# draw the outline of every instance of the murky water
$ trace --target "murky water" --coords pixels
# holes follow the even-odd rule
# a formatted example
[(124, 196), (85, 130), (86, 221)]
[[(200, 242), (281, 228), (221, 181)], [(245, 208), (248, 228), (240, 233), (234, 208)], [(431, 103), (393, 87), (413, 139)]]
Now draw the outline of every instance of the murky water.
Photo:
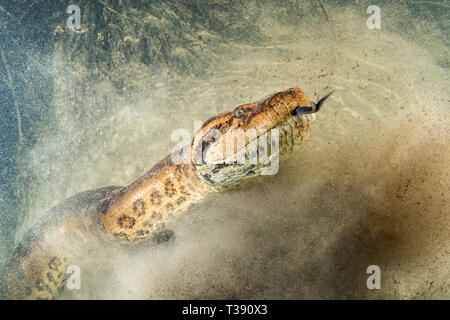
[[(344, 2), (338, 7), (331, 1), (250, 1), (235, 3), (185, 1), (173, 4), (157, 1), (147, 4), (131, 1), (101, 1), (95, 5), (81, 0), (82, 30), (75, 33), (64, 28), (65, 8), (57, 4), (47, 10), (50, 51), (23, 44), (25, 62), (16, 62), (21, 39), (11, 36), (3, 50), (16, 87), (16, 101), (23, 117), (23, 144), (19, 150), (13, 99), (9, 90), (2, 90), (9, 118), (1, 129), (12, 137), (2, 148), (8, 163), (2, 164), (7, 186), (2, 191), (2, 263), (23, 235), (50, 207), (81, 191), (109, 185), (127, 185), (171, 151), (175, 143), (169, 138), (176, 128), (194, 129), (194, 120), (202, 120), (289, 87), (300, 87), (314, 100), (335, 88), (335, 93), (316, 118), (309, 140), (295, 157), (282, 164), (278, 175), (259, 178), (243, 189), (215, 194), (171, 225), (176, 238), (163, 245), (150, 244), (98, 252), (91, 247), (80, 262), (83, 277), (81, 290), (66, 290), (64, 298), (450, 298), (449, 133), (448, 2), (381, 2), (381, 30), (371, 30), (366, 27), (368, 1)], [(367, 266), (378, 265), (382, 271), (382, 290), (367, 290)], [(3, 25), (25, 23), (13, 5), (2, 5)], [(45, 5), (36, 1), (36, 13)], [(1, 81), (9, 83), (5, 71)]]

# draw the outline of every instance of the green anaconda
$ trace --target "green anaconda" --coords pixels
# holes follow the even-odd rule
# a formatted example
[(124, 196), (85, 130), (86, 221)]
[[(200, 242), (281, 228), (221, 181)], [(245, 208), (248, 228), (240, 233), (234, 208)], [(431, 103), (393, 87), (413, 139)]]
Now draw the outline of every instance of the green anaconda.
[[(210, 193), (235, 188), (252, 178), (261, 175), (275, 159), (283, 160), (292, 156), (308, 135), (316, 113), (328, 96), (315, 103), (300, 89), (292, 88), (272, 95), (260, 101), (239, 106), (232, 111), (209, 119), (195, 135), (188, 151), (188, 161), (174, 161), (171, 154), (134, 182), (124, 187), (109, 187), (83, 192), (68, 199), (51, 209), (42, 221), (31, 229), (14, 252), (13, 256), (2, 277), (3, 295), (10, 299), (51, 299), (56, 297), (64, 287), (68, 275), (67, 268), (71, 262), (67, 252), (67, 245), (92, 241), (115, 241), (127, 243), (137, 243), (160, 236), (166, 229), (165, 225), (173, 217), (187, 212), (189, 207), (204, 200)], [(267, 143), (274, 132), (278, 132), (277, 144)], [(230, 153), (229, 140), (232, 146)]]

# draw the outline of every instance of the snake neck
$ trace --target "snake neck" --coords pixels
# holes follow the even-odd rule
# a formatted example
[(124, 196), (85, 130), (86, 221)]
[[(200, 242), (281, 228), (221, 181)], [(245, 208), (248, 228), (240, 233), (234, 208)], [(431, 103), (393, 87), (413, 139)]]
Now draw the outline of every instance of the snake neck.
[(177, 216), (185, 212), (194, 205), (202, 201), (213, 190), (201, 181), (197, 176), (191, 164), (174, 164), (169, 155), (140, 178), (129, 185), (121, 189), (111, 197), (100, 201), (97, 207), (97, 215), (109, 238), (129, 242), (140, 242), (151, 238), (163, 232), (167, 223), (172, 217)]

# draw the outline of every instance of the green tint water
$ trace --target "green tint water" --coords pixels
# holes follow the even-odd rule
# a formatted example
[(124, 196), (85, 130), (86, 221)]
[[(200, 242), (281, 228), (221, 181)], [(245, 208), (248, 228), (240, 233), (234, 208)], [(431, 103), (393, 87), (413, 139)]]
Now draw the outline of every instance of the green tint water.
[[(276, 176), (259, 178), (242, 190), (217, 194), (172, 224), (177, 238), (167, 244), (118, 249), (102, 254), (91, 248), (80, 263), (83, 276), (82, 290), (65, 292), (68, 298), (449, 298), (450, 236), (448, 181), (449, 158), (448, 2), (381, 2), (381, 31), (366, 28), (366, 1), (350, 2), (336, 7), (333, 1), (247, 2), (233, 5), (210, 1), (204, 3), (185, 1), (179, 5), (156, 1), (145, 5), (127, 1), (92, 4), (80, 0), (83, 29), (76, 34), (64, 28), (65, 13), (54, 9), (55, 26), (51, 64), (39, 66), (51, 76), (51, 103), (35, 107), (41, 117), (29, 123), (29, 135), (34, 139), (17, 156), (18, 177), (10, 180), (11, 190), (23, 190), (17, 206), (8, 208), (19, 216), (17, 229), (2, 249), (6, 252), (52, 206), (81, 191), (104, 186), (128, 184), (166, 155), (177, 142), (169, 139), (175, 129), (184, 128), (193, 132), (194, 120), (205, 120), (214, 115), (290, 87), (301, 87), (314, 101), (335, 88), (335, 93), (317, 115), (309, 140), (294, 158), (284, 163)], [(366, 285), (366, 268), (372, 264), (381, 266), (384, 291), (368, 291)], [(3, 228), (14, 228), (4, 218)]]

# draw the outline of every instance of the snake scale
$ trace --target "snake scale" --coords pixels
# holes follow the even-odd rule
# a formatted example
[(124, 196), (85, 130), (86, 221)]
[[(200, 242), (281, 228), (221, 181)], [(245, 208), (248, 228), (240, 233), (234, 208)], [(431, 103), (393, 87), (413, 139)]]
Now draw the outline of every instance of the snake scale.
[[(309, 133), (316, 114), (329, 94), (315, 104), (302, 90), (296, 87), (277, 93), (257, 102), (242, 105), (235, 108), (232, 112), (224, 113), (209, 119), (195, 135), (189, 148), (190, 161), (180, 163), (172, 160), (172, 154), (166, 157), (141, 177), (125, 187), (109, 187), (83, 192), (72, 197), (49, 210), (43, 219), (28, 232), (20, 244), (14, 251), (13, 256), (2, 275), (2, 286), (3, 296), (9, 299), (52, 299), (57, 297), (64, 288), (68, 276), (67, 269), (71, 262), (66, 249), (73, 244), (96, 241), (115, 241), (123, 243), (136, 243), (151, 239), (158, 241), (164, 238), (167, 223), (174, 217), (186, 213), (192, 205), (202, 202), (210, 193), (235, 188), (254, 177), (261, 175), (268, 162), (260, 160), (265, 147), (254, 143), (271, 134), (275, 128), (279, 134), (277, 147), (266, 143), (266, 160), (277, 156), (279, 160), (287, 159), (296, 152)], [(229, 137), (243, 142), (240, 147), (233, 147), (231, 152), (223, 152)], [(256, 135), (245, 135), (252, 130)], [(237, 162), (238, 156), (246, 160)]]

